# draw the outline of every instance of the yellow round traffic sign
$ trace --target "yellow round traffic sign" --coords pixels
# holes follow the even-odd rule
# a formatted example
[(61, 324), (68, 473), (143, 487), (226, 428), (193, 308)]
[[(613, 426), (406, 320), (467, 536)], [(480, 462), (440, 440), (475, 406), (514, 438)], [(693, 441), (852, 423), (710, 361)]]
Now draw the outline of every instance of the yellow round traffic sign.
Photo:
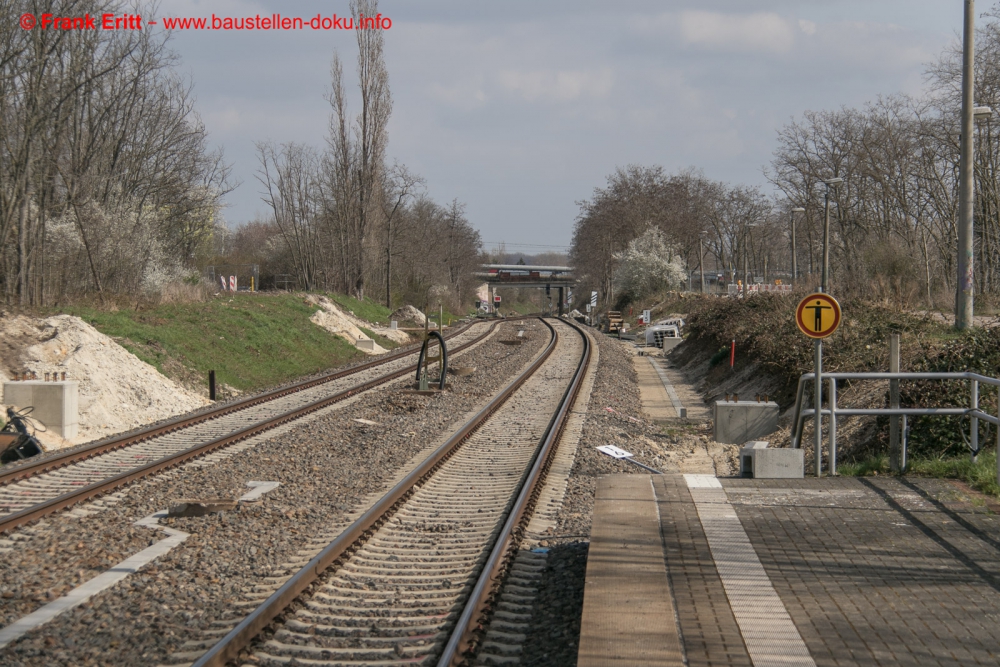
[(796, 322), (800, 330), (809, 337), (820, 339), (828, 337), (835, 332), (841, 322), (841, 311), (839, 303), (831, 295), (823, 293), (813, 293), (803, 299), (799, 304), (796, 311)]

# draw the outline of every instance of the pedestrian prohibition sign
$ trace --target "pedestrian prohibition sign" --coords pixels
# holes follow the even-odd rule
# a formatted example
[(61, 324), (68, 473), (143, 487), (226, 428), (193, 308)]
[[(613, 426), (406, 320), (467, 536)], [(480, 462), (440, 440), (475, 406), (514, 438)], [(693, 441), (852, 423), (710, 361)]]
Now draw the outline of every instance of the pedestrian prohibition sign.
[(817, 339), (826, 338), (835, 332), (841, 322), (841, 311), (839, 303), (831, 295), (823, 293), (813, 293), (803, 299), (799, 304), (796, 311), (796, 322), (800, 330), (809, 337)]

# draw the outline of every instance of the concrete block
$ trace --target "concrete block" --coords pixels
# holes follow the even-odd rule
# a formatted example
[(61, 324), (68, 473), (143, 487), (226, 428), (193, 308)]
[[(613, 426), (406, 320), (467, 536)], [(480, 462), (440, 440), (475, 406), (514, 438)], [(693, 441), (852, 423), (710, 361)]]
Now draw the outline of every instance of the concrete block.
[(665, 354), (672, 350), (678, 346), (683, 342), (683, 338), (668, 338), (664, 337), (662, 340), (662, 346), (663, 354)]
[(778, 429), (779, 406), (774, 402), (738, 401), (734, 402), (716, 401), (713, 407), (714, 426), (713, 437), (716, 442), (727, 444), (741, 444), (772, 433)]
[[(763, 479), (804, 478), (804, 450), (800, 449), (774, 448), (766, 448), (766, 442), (763, 447), (749, 446), (741, 449), (740, 454), (741, 476), (750, 478)], [(752, 443), (756, 445), (761, 443)]]
[(359, 339), (356, 344), (356, 348), (362, 350), (370, 351), (374, 351), (374, 347), (375, 343), (374, 340), (368, 339)]
[(14, 405), (22, 408), (30, 406), (34, 408), (30, 416), (41, 423), (49, 430), (67, 439), (76, 437), (78, 430), (78, 383), (74, 381), (50, 382), (38, 381), (4, 382), (3, 389), (3, 402), (7, 405)]

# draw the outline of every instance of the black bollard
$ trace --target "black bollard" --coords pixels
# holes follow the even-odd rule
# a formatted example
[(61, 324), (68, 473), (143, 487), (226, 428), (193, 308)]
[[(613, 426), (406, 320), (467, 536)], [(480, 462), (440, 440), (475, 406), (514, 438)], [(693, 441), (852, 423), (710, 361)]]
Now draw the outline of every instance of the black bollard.
[(215, 371), (210, 369), (209, 374), (209, 388), (210, 400), (215, 401), (216, 399), (216, 384)]

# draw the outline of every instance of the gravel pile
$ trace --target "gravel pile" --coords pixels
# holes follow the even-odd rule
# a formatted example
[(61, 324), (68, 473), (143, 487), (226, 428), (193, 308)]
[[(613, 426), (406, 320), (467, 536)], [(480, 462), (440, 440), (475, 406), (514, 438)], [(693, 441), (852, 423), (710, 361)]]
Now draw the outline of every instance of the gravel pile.
[(139, 426), (205, 405), (207, 400), (175, 383), (79, 318), (68, 315), (57, 315), (41, 320), (17, 316), (6, 321), (0, 320), (0, 337), (6, 337), (9, 331), (29, 344), (33, 341), (22, 336), (32, 327), (37, 329), (37, 341), (18, 351), (18, 366), (12, 370), (33, 370), (41, 380), (46, 372), (66, 372), (67, 379), (79, 382), (79, 435), (70, 442), (54, 439), (44, 444), (51, 447), (60, 447), (101, 437)]
[[(232, 605), (248, 596), (261, 581), (290, 560), (316, 535), (349, 521), (349, 514), (363, 509), (368, 495), (386, 490), (400, 466), (453, 429), (465, 414), (481, 405), (512, 378), (548, 342), (547, 330), (538, 322), (528, 324), (529, 338), (523, 345), (507, 346), (497, 341), (512, 339), (523, 323), (504, 323), (492, 339), (455, 360), (478, 369), (472, 376), (450, 378), (452, 391), (431, 397), (400, 393), (400, 383), (361, 398), (337, 411), (296, 427), (218, 465), (155, 478), (132, 485), (120, 503), (85, 520), (57, 514), (15, 553), (0, 554), (0, 598), (8, 618), (40, 606), (24, 596), (76, 586), (73, 570), (81, 551), (103, 555), (105, 564), (162, 538), (162, 534), (131, 525), (136, 519), (166, 508), (180, 498), (240, 497), (250, 480), (277, 481), (282, 484), (258, 502), (241, 506), (238, 510), (205, 516), (164, 520), (163, 524), (192, 534), (187, 541), (114, 587), (0, 651), (0, 663), (7, 665), (100, 665), (155, 664), (163, 662), (187, 640), (200, 640), (213, 621), (228, 615)], [(359, 423), (355, 419), (375, 421), (374, 425)]]

